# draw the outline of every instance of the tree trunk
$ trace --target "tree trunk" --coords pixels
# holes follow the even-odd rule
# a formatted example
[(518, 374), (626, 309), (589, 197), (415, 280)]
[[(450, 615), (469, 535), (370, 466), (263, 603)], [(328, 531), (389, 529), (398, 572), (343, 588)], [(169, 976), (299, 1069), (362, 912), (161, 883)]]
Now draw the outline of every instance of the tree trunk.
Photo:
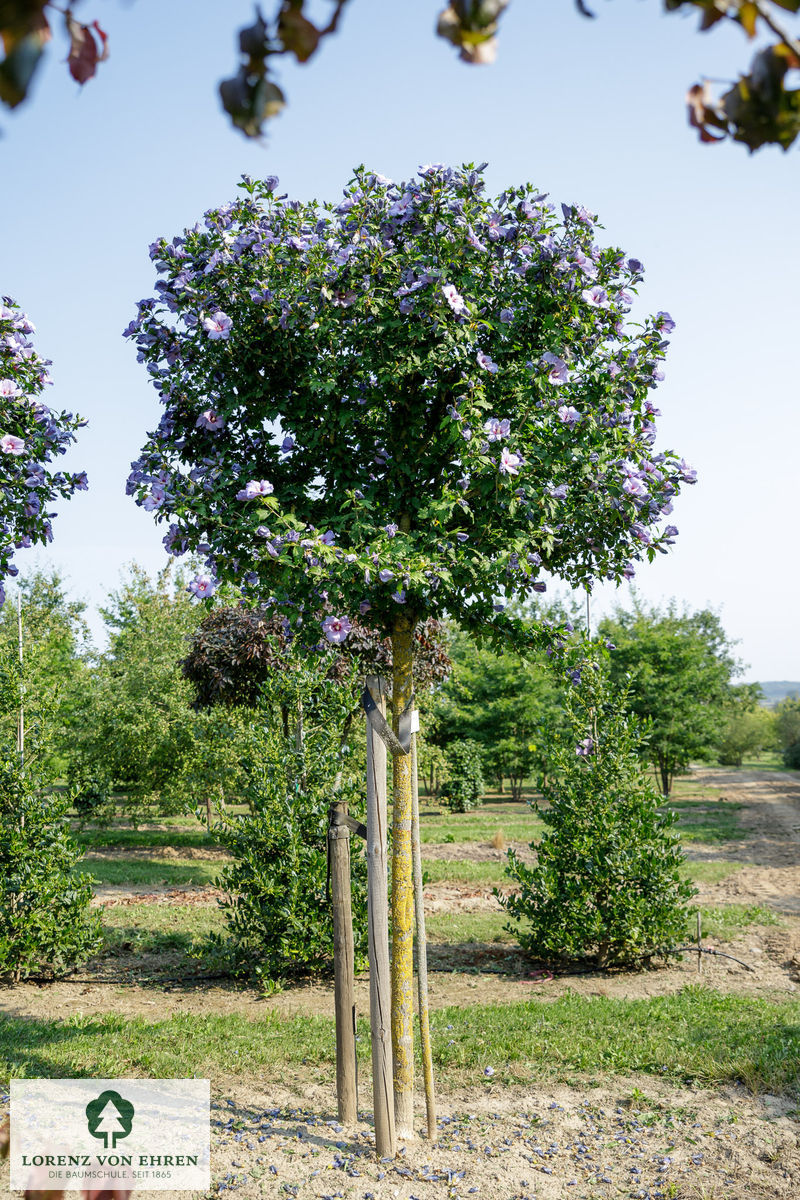
[[(412, 823), (412, 787), (410, 754), (393, 756), (392, 881), (392, 951), (391, 972), (392, 994), (392, 1037), (395, 1122), (397, 1138), (408, 1141), (414, 1138), (413, 1112), (413, 888), (411, 827)], [(414, 623), (408, 617), (398, 616), (392, 631), (393, 681), (393, 728), (396, 735), (399, 731), (399, 718), (413, 694), (412, 655)]]

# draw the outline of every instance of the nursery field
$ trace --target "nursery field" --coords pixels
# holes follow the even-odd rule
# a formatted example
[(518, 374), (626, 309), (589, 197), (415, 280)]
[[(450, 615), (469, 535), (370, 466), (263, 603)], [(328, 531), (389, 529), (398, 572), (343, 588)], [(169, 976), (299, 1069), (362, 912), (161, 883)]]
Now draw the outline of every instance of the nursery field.
[[(0, 990), (0, 1071), (8, 1076), (203, 1076), (213, 1081), (212, 1195), (415, 1200), (491, 1195), (492, 1200), (610, 1197), (701, 1200), (795, 1196), (800, 1177), (800, 774), (755, 768), (701, 768), (679, 781), (673, 801), (702, 920), (702, 957), (696, 953), (696, 917), (689, 919), (682, 961), (637, 971), (552, 973), (519, 953), (492, 889), (508, 887), (502, 865), (508, 845), (522, 852), (543, 826), (525, 805), (491, 793), (479, 809), (459, 816), (421, 802), (434, 1055), (442, 1137), (435, 1151), (421, 1136), (395, 1163), (377, 1163), (371, 1150), (367, 979), (358, 979), (360, 1103), (364, 1124), (344, 1130), (335, 1121), (332, 986), (318, 980), (271, 994), (235, 987), (201, 951), (204, 936), (224, 927), (215, 880), (226, 854), (198, 821), (85, 832), (83, 869), (93, 874), (104, 933), (102, 952), (72, 978), (53, 984), (28, 983)], [(417, 1096), (419, 1126), (425, 1124), (422, 1094)]]

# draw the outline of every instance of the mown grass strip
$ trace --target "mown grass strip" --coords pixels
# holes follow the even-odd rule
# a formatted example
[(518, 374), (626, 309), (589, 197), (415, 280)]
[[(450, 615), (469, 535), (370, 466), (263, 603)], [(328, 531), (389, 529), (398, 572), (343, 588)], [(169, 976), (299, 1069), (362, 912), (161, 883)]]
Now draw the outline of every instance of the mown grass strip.
[[(773, 1001), (755, 997), (725, 996), (698, 986), (671, 996), (633, 1000), (566, 995), (556, 1000), (442, 1009), (432, 1015), (433, 1054), (441, 1087), (482, 1080), (485, 1067), (491, 1067), (499, 1080), (573, 1080), (577, 1077), (646, 1073), (675, 1081), (714, 1085), (742, 1081), (750, 1090), (800, 1095), (800, 999)], [(330, 1018), (269, 1013), (254, 1021), (240, 1014), (205, 1016), (184, 1013), (156, 1023), (139, 1018), (75, 1016), (64, 1021), (12, 1018), (0, 1020), (0, 1069), (3, 1075), (38, 1077), (199, 1076), (219, 1081), (229, 1075), (254, 1075), (269, 1069), (333, 1063), (335, 1026)], [(366, 1067), (369, 1055), (367, 1022), (360, 1021), (358, 1051)]]
[(706, 862), (698, 861), (690, 861), (685, 863), (682, 869), (683, 874), (688, 877), (696, 883), (715, 884), (728, 878), (744, 867), (752, 864), (720, 859)]
[(722, 842), (741, 839), (747, 836), (747, 831), (740, 824), (739, 813), (745, 806), (738, 802), (722, 800), (713, 800), (671, 799), (662, 806), (663, 812), (674, 811), (678, 817), (676, 828), (684, 842), (696, 842), (704, 844), (716, 844)]
[(496, 816), (483, 813), (454, 814), (438, 817), (431, 817), (420, 820), (420, 836), (422, 844), (449, 842), (490, 842), (499, 831), (507, 841), (519, 841), (528, 842), (541, 836), (544, 826), (531, 810), (526, 813), (525, 806), (520, 805), (518, 816)]
[(88, 848), (130, 848), (145, 849), (166, 847), (181, 847), (214, 848), (218, 846), (218, 841), (203, 828), (195, 830), (164, 830), (100, 829), (76, 831), (73, 836), (78, 845)]
[(135, 954), (186, 953), (198, 946), (211, 934), (225, 930), (225, 920), (222, 911), (216, 905), (179, 905), (138, 904), (102, 909), (103, 944), (101, 954), (110, 955)]
[(155, 859), (105, 859), (88, 855), (76, 866), (76, 871), (92, 876), (96, 884), (135, 886), (168, 886), (205, 885), (212, 884), (220, 874), (223, 864), (217, 860), (186, 860), (174, 859), (167, 861)]
[(425, 881), (432, 883), (449, 882), (471, 884), (499, 885), (508, 881), (505, 872), (505, 856), (500, 860), (478, 862), (465, 859), (422, 859), (422, 865)]
[(498, 907), (496, 911), (464, 912), (447, 912), (433, 913), (426, 917), (426, 932), (431, 943), (440, 944), (483, 943), (515, 943), (515, 939), (503, 929), (504, 924), (508, 923), (509, 919), (506, 913)]

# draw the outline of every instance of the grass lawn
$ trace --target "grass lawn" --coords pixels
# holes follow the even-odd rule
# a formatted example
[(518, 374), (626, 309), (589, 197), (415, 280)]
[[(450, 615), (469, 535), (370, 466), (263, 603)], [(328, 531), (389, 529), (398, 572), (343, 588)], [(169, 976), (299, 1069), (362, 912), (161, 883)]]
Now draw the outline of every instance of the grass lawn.
[[(643, 1072), (679, 1082), (690, 1081), (706, 1085), (741, 1082), (752, 1090), (797, 1096), (800, 1082), (800, 1000), (771, 1001), (753, 997), (723, 996), (700, 986), (669, 996), (634, 1001), (568, 994), (556, 1000), (442, 1009), (431, 1015), (432, 1039), (438, 1081), (444, 1088), (479, 1079), (489, 1065), (500, 1082), (520, 1080), (581, 1080), (589, 1076)], [(292, 1067), (332, 1065), (335, 1023), (329, 1018), (293, 1015), (285, 1018), (271, 1011), (257, 1021), (235, 1013), (222, 1016), (181, 1015), (153, 1023), (140, 1018), (74, 1016), (62, 1021), (10, 1017), (0, 1024), (0, 1077), (96, 1076), (209, 1077), (216, 1082), (233, 1075), (250, 1075), (272, 1067), (281, 1072)], [(369, 1055), (368, 1022), (359, 1021), (359, 1056), (366, 1069)]]
[(96, 884), (135, 886), (166, 886), (175, 887), (213, 884), (223, 865), (217, 860), (212, 861), (172, 859), (168, 861), (156, 859), (101, 859), (88, 854), (77, 864), (76, 871), (91, 875)]
[(225, 926), (224, 916), (216, 905), (168, 905), (143, 903), (103, 909), (101, 915), (103, 934), (103, 946), (100, 953), (106, 955), (141, 953), (153, 954), (186, 953), (210, 934), (223, 931)]
[(705, 844), (712, 844), (744, 838), (746, 834), (739, 821), (739, 813), (745, 807), (742, 803), (720, 799), (711, 801), (675, 798), (672, 798), (662, 806), (662, 812), (674, 811), (678, 818), (676, 826), (684, 842), (697, 842)]
[(502, 805), (482, 805), (471, 812), (463, 814), (455, 814), (446, 809), (424, 809), (420, 815), (420, 838), (422, 843), (465, 842), (489, 842), (500, 831), (507, 841), (529, 841), (540, 836), (544, 826), (540, 819), (524, 801), (515, 803), (509, 802)]
[(505, 873), (505, 859), (498, 861), (477, 862), (472, 860), (428, 859), (422, 858), (423, 877), (426, 883), (450, 882), (467, 884), (472, 883), (491, 885), (499, 885), (508, 882)]
[(77, 844), (89, 850), (93, 848), (117, 848), (140, 849), (171, 847), (216, 847), (219, 843), (203, 826), (196, 829), (166, 830), (97, 829), (80, 831), (74, 834)]
[(734, 874), (748, 864), (736, 861), (720, 859), (706, 862), (698, 861), (686, 862), (682, 868), (685, 875), (697, 883), (713, 884), (720, 882)]

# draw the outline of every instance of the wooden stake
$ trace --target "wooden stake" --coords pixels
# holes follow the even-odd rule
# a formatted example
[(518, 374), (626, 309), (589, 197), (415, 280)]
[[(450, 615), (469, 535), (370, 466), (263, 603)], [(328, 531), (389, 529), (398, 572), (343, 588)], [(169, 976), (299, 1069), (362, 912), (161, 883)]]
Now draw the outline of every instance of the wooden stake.
[[(373, 1073), (373, 1102), (376, 1151), (379, 1158), (394, 1158), (397, 1152), (392, 1085), (393, 1073), (391, 1026), (391, 995), (388, 930), (388, 869), (387, 824), (386, 748), (380, 737), (367, 721), (367, 818), (368, 908), (371, 1046)], [(385, 716), (385, 692), (378, 677), (370, 676), (366, 682), (376, 704)]]
[(698, 908), (696, 915), (697, 939), (698, 954), (697, 969), (698, 974), (701, 973), (702, 956), (701, 937), (701, 913)]
[(357, 1120), (357, 1088), (355, 1034), (354, 953), (351, 900), (349, 829), (343, 819), (347, 814), (346, 805), (342, 802), (331, 805), (328, 834), (334, 935), (334, 962), (337, 1098), (339, 1121), (353, 1125)]
[[(414, 904), (411, 838), (412, 796), (410, 754), (393, 756), (392, 878), (392, 917), (391, 1006), (395, 1124), (400, 1141), (411, 1141), (414, 1137), (413, 956)], [(400, 721), (413, 695), (412, 667), (413, 624), (406, 616), (396, 618), (392, 634), (393, 678), (392, 686), (393, 728), (396, 736), (400, 735)]]
[(21, 588), (17, 590), (18, 626), (18, 655), (20, 671), (20, 705), (18, 723), (17, 748), (20, 760), (20, 767), (24, 771), (25, 735), (24, 708), (23, 655), (23, 633), (21, 599)]
[(428, 1005), (427, 955), (423, 892), (423, 885), (419, 817), (417, 757), (417, 731), (412, 733), (412, 844), (416, 931), (416, 945), (419, 1019), (427, 1118), (427, 1133), (430, 1141), (435, 1142), (437, 1138), (436, 1113)]

